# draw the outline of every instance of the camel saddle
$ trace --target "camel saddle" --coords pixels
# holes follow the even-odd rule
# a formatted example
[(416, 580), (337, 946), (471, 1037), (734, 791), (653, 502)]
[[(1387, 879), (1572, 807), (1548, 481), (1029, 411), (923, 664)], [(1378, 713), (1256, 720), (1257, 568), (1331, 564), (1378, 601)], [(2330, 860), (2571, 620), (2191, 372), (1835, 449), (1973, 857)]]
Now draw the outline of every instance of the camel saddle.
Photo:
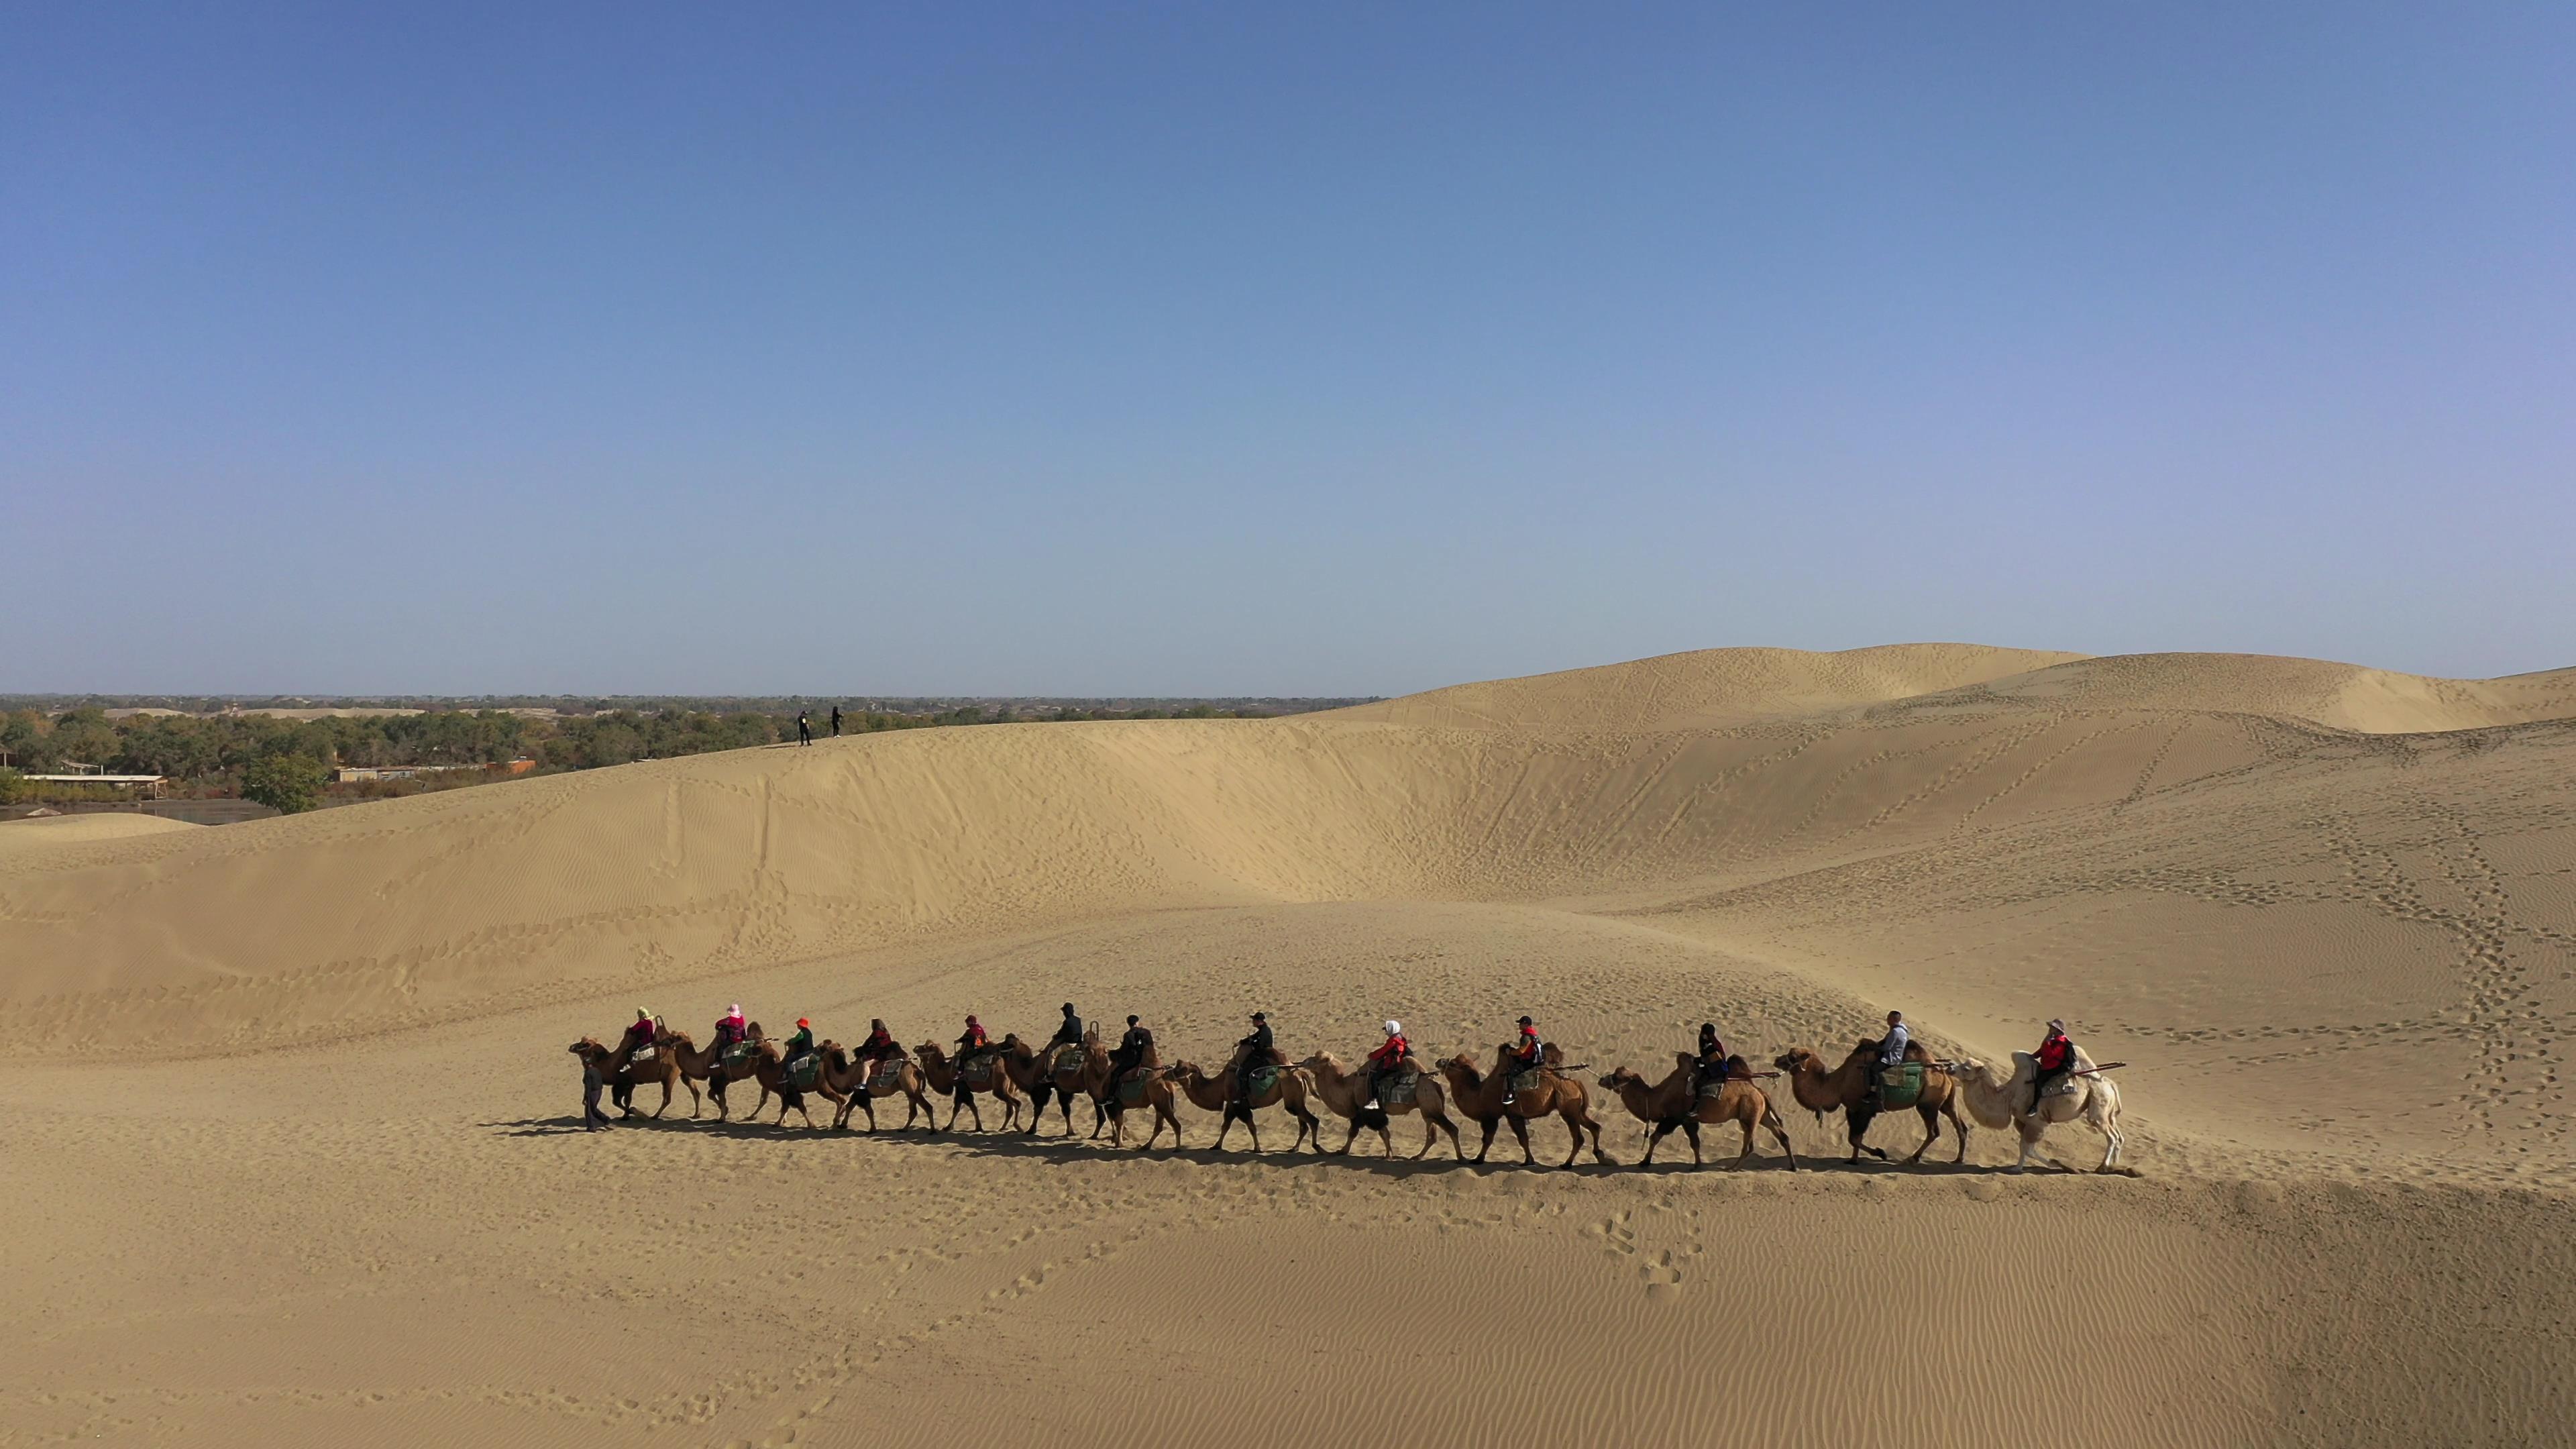
[(786, 1080), (799, 1090), (813, 1090), (817, 1084), (822, 1067), (822, 1060), (819, 1054), (808, 1052), (785, 1064), (783, 1071)]
[(1879, 1104), (1882, 1109), (1893, 1110), (1917, 1106), (1922, 1093), (1925, 1069), (1923, 1063), (1907, 1062), (1898, 1066), (1882, 1068), (1878, 1074)]
[(1510, 1088), (1515, 1094), (1536, 1090), (1540, 1084), (1546, 1068), (1540, 1067), (1513, 1074), (1510, 1079)]
[(883, 1089), (892, 1090), (897, 1086), (905, 1062), (901, 1057), (884, 1057), (873, 1060), (867, 1081), (871, 1090)]
[(1147, 1088), (1156, 1075), (1155, 1069), (1140, 1067), (1131, 1070), (1120, 1079), (1117, 1088), (1117, 1095), (1122, 1104), (1132, 1106), (1142, 1104)]
[(996, 1059), (989, 1053), (978, 1053), (961, 1064), (959, 1069), (963, 1080), (971, 1087), (989, 1086), (993, 1078)]
[(1272, 1089), (1283, 1075), (1285, 1069), (1275, 1065), (1262, 1065), (1251, 1070), (1245, 1079), (1246, 1092), (1250, 1095), (1259, 1095)]
[(729, 1068), (739, 1066), (748, 1060), (754, 1053), (756, 1048), (754, 1043), (747, 1041), (736, 1043), (726, 1048), (721, 1059), (724, 1065)]
[(1082, 1070), (1085, 1064), (1085, 1053), (1083, 1047), (1074, 1043), (1059, 1043), (1047, 1052), (1045, 1074), (1051, 1077)]
[(1383, 1104), (1389, 1106), (1414, 1104), (1417, 1100), (1420, 1072), (1404, 1068), (1384, 1078), (1380, 1099)]

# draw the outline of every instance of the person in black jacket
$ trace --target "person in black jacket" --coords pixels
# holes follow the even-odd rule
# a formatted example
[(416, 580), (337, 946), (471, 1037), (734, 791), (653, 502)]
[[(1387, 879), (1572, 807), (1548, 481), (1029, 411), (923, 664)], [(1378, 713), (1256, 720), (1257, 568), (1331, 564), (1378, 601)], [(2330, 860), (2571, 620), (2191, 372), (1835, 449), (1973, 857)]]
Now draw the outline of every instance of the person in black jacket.
[(1124, 1109), (1118, 1091), (1119, 1084), (1129, 1072), (1140, 1066), (1153, 1045), (1152, 1034), (1140, 1026), (1138, 1016), (1130, 1015), (1127, 1019), (1127, 1028), (1119, 1045), (1111, 1054), (1111, 1069), (1106, 1097), (1108, 1109), (1114, 1116)]
[(1229, 1109), (1241, 1109), (1242, 1114), (1248, 1116), (1249, 1079), (1254, 1072), (1267, 1065), (1272, 1065), (1275, 1052), (1274, 1035), (1264, 1012), (1256, 1011), (1251, 1016), (1254, 1030), (1238, 1041), (1238, 1053)]
[(1726, 1050), (1713, 1023), (1703, 1022), (1699, 1033), (1694, 1088), (1695, 1094), (1712, 1081), (1723, 1081), (1726, 1071)]
[(1050, 1050), (1066, 1045), (1081, 1046), (1084, 1036), (1084, 1024), (1077, 1014), (1074, 1005), (1068, 1002), (1062, 1005), (1062, 1020), (1048, 1044)]

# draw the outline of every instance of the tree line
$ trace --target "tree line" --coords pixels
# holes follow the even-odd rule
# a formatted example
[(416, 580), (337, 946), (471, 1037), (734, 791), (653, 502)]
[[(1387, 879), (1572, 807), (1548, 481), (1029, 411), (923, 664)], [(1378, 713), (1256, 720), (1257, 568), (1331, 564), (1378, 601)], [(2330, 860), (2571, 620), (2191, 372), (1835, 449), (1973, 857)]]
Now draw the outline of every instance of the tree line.
[[(521, 772), (552, 773), (771, 744), (797, 739), (797, 710), (616, 709), (578, 714), (486, 708), (433, 708), (417, 714), (374, 714), (298, 720), (251, 713), (119, 715), (90, 705), (56, 711), (28, 707), (0, 713), (0, 804), (123, 798), (105, 787), (50, 784), (22, 778), (94, 766), (110, 774), (162, 775), (176, 794), (247, 797), (292, 812), (334, 796), (369, 798), (477, 783), (522, 760)], [(1257, 717), (1283, 711), (1178, 701), (1136, 708), (968, 703), (915, 713), (876, 709), (844, 712), (843, 733), (1007, 723), (1101, 719)], [(326, 783), (335, 767), (469, 767), (423, 779)], [(829, 735), (829, 704), (808, 713), (816, 737)]]

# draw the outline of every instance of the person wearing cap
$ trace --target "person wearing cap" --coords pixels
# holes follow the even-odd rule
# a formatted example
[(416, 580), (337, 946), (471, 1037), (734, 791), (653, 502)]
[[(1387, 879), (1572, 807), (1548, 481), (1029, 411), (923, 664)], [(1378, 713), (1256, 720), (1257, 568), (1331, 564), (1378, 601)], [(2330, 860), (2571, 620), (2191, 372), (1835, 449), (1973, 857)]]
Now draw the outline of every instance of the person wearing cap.
[(791, 1068), (801, 1056), (811, 1053), (815, 1048), (815, 1038), (808, 1019), (801, 1017), (796, 1020), (796, 1029), (783, 1048), (782, 1061)]
[(1113, 1116), (1124, 1110), (1116, 1088), (1129, 1073), (1143, 1064), (1144, 1058), (1153, 1046), (1152, 1034), (1139, 1024), (1139, 1017), (1131, 1015), (1126, 1018), (1127, 1027), (1119, 1045), (1112, 1053), (1106, 1106)]
[(648, 1009), (640, 1005), (635, 1008), (636, 1018), (625, 1031), (626, 1041), (622, 1044), (628, 1060), (652, 1045), (656, 1032), (656, 1025)]
[(1507, 1107), (1517, 1098), (1511, 1086), (1511, 1076), (1537, 1070), (1542, 1064), (1543, 1044), (1535, 1031), (1533, 1018), (1524, 1015), (1518, 1018), (1519, 1036), (1508, 1052), (1503, 1095), (1500, 1103)]
[(2077, 1055), (2073, 1044), (2066, 1034), (2064, 1020), (2051, 1020), (2047, 1025), (2047, 1035), (2033, 1055), (2037, 1066), (2034, 1101), (2031, 1110), (2036, 1116), (2053, 1087), (2069, 1078), (2077, 1066)]
[(1084, 1025), (1073, 1004), (1069, 1002), (1062, 1004), (1062, 1018), (1044, 1053), (1051, 1067), (1064, 1046), (1080, 1047), (1084, 1037)]
[(1385, 1040), (1367, 1055), (1369, 1096), (1362, 1110), (1378, 1110), (1381, 1079), (1402, 1069), (1409, 1054), (1409, 1046), (1399, 1021), (1390, 1019), (1384, 1022)]
[(968, 1103), (972, 1094), (967, 1082), (966, 1068), (972, 1058), (989, 1050), (989, 1037), (975, 1015), (969, 1014), (965, 1020), (965, 1027), (957, 1041), (957, 1052), (954, 1064), (953, 1099), (960, 1104)]
[(1233, 1103), (1242, 1104), (1249, 1096), (1249, 1077), (1263, 1066), (1275, 1065), (1276, 1052), (1273, 1032), (1267, 1021), (1265, 1012), (1255, 1011), (1250, 1016), (1254, 1030), (1239, 1040), (1231, 1099)]
[(724, 1100), (728, 1076), (725, 1059), (727, 1054), (747, 1038), (747, 1025), (740, 1003), (731, 1004), (727, 1014), (718, 1021), (713, 1032), (712, 1056), (708, 1073), (708, 1090), (721, 1109)]
[(1699, 1030), (1695, 1064), (1694, 1094), (1712, 1080), (1723, 1080), (1726, 1072), (1726, 1049), (1713, 1022), (1704, 1022)]

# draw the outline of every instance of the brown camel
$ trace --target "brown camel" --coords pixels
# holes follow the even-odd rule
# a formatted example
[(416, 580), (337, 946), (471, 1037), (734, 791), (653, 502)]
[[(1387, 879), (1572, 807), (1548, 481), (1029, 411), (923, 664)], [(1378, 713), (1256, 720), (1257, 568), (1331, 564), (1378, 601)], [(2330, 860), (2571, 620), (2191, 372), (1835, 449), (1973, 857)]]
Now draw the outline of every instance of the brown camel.
[(1305, 1075), (1308, 1102), (1319, 1101), (1349, 1125), (1345, 1141), (1333, 1154), (1346, 1154), (1362, 1128), (1378, 1131), (1388, 1156), (1392, 1156), (1391, 1136), (1388, 1130), (1391, 1115), (1419, 1112), (1425, 1123), (1423, 1143), (1412, 1159), (1419, 1160), (1427, 1154), (1439, 1133), (1446, 1133), (1458, 1158), (1464, 1156), (1457, 1129), (1446, 1113), (1446, 1096), (1439, 1078), (1408, 1054), (1403, 1067), (1415, 1075), (1414, 1096), (1410, 1101), (1382, 1101), (1372, 1108), (1370, 1074), (1366, 1067), (1352, 1071), (1330, 1052), (1320, 1052), (1301, 1061), (1294, 1070)]
[[(662, 1103), (651, 1115), (658, 1120), (670, 1109), (678, 1067), (663, 1053), (637, 1063), (631, 1055), (638, 1045), (630, 1029), (612, 1049), (587, 1036), (569, 1049), (599, 1070), (603, 1082), (612, 1089), (612, 1099), (625, 1119), (639, 1115), (631, 1103), (634, 1086), (659, 1082), (663, 1089)], [(595, 1056), (582, 1050), (585, 1045), (598, 1049)]]
[[(1878, 1071), (1877, 1040), (1861, 1040), (1839, 1068), (1827, 1069), (1820, 1055), (1803, 1047), (1793, 1047), (1775, 1059), (1774, 1065), (1788, 1074), (1795, 1102), (1819, 1115), (1838, 1108), (1844, 1112), (1851, 1155), (1846, 1161), (1856, 1164), (1863, 1149), (1882, 1160), (1889, 1160), (1884, 1150), (1864, 1147), (1863, 1138), (1878, 1111), (1871, 1089)], [(1924, 1065), (1922, 1092), (1915, 1107), (1928, 1135), (1906, 1162), (1917, 1164), (1938, 1138), (1940, 1120), (1945, 1114), (1957, 1131), (1960, 1146), (1955, 1161), (1964, 1161), (1968, 1128), (1959, 1113), (1955, 1080), (1931, 1060), (1919, 1043), (1908, 1043), (1905, 1061)]]
[(1754, 1083), (1741, 1056), (1727, 1059), (1725, 1077), (1712, 1093), (1699, 1090), (1697, 1057), (1677, 1052), (1677, 1069), (1661, 1082), (1650, 1086), (1637, 1074), (1622, 1066), (1600, 1080), (1600, 1086), (1615, 1093), (1629, 1112), (1651, 1128), (1641, 1165), (1650, 1164), (1656, 1145), (1678, 1126), (1691, 1145), (1695, 1167), (1702, 1163), (1698, 1126), (1734, 1122), (1742, 1130), (1742, 1150), (1730, 1169), (1739, 1168), (1752, 1158), (1756, 1124), (1768, 1129), (1782, 1148), (1790, 1171), (1798, 1170), (1795, 1156), (1785, 1132), (1785, 1124), (1761, 1088)]
[(978, 1095), (991, 1094), (1005, 1109), (1003, 1131), (1015, 1124), (1022, 1102), (1009, 1072), (1003, 1068), (998, 1049), (988, 1056), (989, 1069), (980, 1081), (971, 1070), (963, 1079), (964, 1096), (955, 1096), (960, 1083), (958, 1067), (950, 1062), (941, 1046), (935, 1042), (923, 1042), (913, 1049), (930, 1092), (955, 1098), (949, 1121), (941, 1130), (953, 1130), (960, 1112), (972, 1113), (975, 1131), (984, 1131), (979, 1105), (972, 1100)]
[(1493, 1074), (1482, 1073), (1464, 1053), (1440, 1065), (1461, 1112), (1478, 1122), (1482, 1135), (1479, 1152), (1473, 1162), (1482, 1163), (1493, 1141), (1497, 1123), (1508, 1123), (1525, 1154), (1525, 1165), (1535, 1165), (1525, 1125), (1531, 1119), (1553, 1114), (1562, 1118), (1569, 1130), (1571, 1141), (1568, 1158), (1559, 1166), (1571, 1170), (1584, 1147), (1587, 1131), (1596, 1161), (1608, 1165), (1615, 1161), (1599, 1146), (1600, 1126), (1588, 1111), (1588, 1095), (1579, 1081), (1560, 1070), (1561, 1056), (1551, 1043), (1533, 1084), (1516, 1091), (1511, 1102), (1505, 1104), (1506, 1070), (1514, 1055), (1509, 1044), (1498, 1048)]
[[(717, 1047), (697, 1048), (690, 1034), (663, 1027), (656, 1039), (657, 1054), (669, 1055), (678, 1068), (678, 1081), (692, 1093), (692, 1119), (698, 1117), (701, 1100), (697, 1083), (707, 1081), (721, 1120), (729, 1120), (722, 1084), (751, 1078), (754, 1074), (749, 1056), (722, 1068), (722, 1075), (717, 1077), (720, 1053)], [(747, 1024), (745, 1044), (757, 1044), (767, 1038), (757, 1022)], [(766, 1091), (755, 1105), (753, 1116), (766, 1103)]]
[(1243, 1120), (1252, 1137), (1252, 1151), (1261, 1152), (1255, 1110), (1283, 1104), (1300, 1125), (1291, 1152), (1301, 1149), (1311, 1133), (1316, 1135), (1320, 1151), (1319, 1121), (1307, 1107), (1304, 1080), (1294, 1071), (1281, 1066), (1266, 1088), (1249, 1093), (1238, 1102), (1233, 1093), (1233, 1067), (1220, 1077), (1210, 1078), (1193, 1063), (1183, 1062), (1172, 1068), (1171, 1077), (1183, 1095), (1198, 1109), (1222, 1113), (1220, 1130), (1214, 1146), (1220, 1151), (1234, 1121)]
[(807, 1089), (818, 1093), (846, 1113), (847, 1098), (823, 1071), (818, 1070), (814, 1087), (808, 1089), (797, 1087), (788, 1080), (781, 1047), (776, 1043), (763, 1040), (756, 1046), (751, 1061), (754, 1076), (763, 1087), (762, 1106), (774, 1093), (781, 1103), (775, 1125), (782, 1126), (785, 1112), (791, 1109), (798, 1111), (809, 1130), (815, 1126), (802, 1101)]
[(923, 1074), (911, 1059), (898, 1056), (886, 1059), (891, 1069), (879, 1074), (873, 1062), (859, 1062), (835, 1041), (822, 1044), (824, 1065), (822, 1078), (844, 1097), (833, 1126), (845, 1130), (853, 1111), (866, 1113), (870, 1133), (879, 1130), (872, 1104), (874, 1098), (901, 1094), (907, 1101), (907, 1119), (899, 1130), (911, 1129), (917, 1119), (935, 1124), (935, 1109), (926, 1096)]
[(1028, 1095), (1031, 1101), (1030, 1122), (1023, 1132), (1034, 1135), (1040, 1128), (1043, 1110), (1051, 1097), (1057, 1102), (1067, 1138), (1072, 1137), (1071, 1104), (1078, 1097), (1089, 1097), (1095, 1113), (1095, 1137), (1103, 1124), (1105, 1114), (1087, 1082), (1087, 1049), (1096, 1042), (1096, 1033), (1086, 1033), (1085, 1045), (1055, 1044), (1035, 1049), (1012, 1033), (1003, 1042), (1005, 1065), (1018, 1089)]

